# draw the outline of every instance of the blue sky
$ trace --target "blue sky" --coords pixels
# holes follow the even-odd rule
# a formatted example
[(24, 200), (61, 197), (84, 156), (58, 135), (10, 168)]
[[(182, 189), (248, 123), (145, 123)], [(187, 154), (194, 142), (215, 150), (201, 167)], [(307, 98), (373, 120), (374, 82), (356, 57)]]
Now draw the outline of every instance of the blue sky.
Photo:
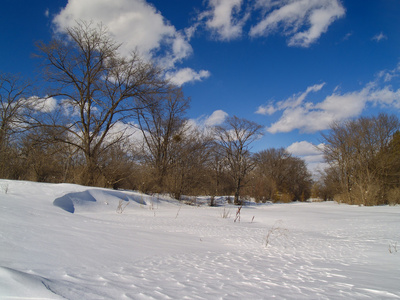
[(255, 151), (272, 147), (284, 147), (307, 160), (313, 169), (321, 159), (321, 155), (311, 146), (321, 144), (320, 132), (326, 130), (333, 120), (339, 121), (386, 112), (400, 115), (400, 0), (190, 0), (43, 0), (39, 1), (17, 0), (2, 0), (0, 31), (2, 43), (0, 66), (2, 72), (20, 73), (26, 77), (34, 77), (38, 72), (38, 62), (30, 57), (35, 50), (34, 43), (38, 40), (49, 41), (53, 32), (60, 31), (73, 24), (73, 19), (88, 19), (105, 24), (118, 42), (122, 42), (121, 53), (127, 53), (135, 47), (146, 57), (165, 67), (169, 78), (183, 87), (185, 95), (192, 98), (189, 117), (199, 123), (218, 124), (228, 115), (241, 117), (257, 122), (265, 127), (265, 136), (254, 144)]

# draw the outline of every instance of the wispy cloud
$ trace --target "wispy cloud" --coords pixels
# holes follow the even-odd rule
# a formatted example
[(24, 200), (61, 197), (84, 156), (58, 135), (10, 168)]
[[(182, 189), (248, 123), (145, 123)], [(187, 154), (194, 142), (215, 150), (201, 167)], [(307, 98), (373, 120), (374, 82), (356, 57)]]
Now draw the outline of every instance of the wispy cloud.
[(266, 105), (261, 105), (256, 112), (257, 114), (268, 115), (266, 114), (271, 115), (277, 111), (284, 110), (288, 108), (292, 108), (293, 109), (301, 105), (308, 95), (309, 93), (314, 92), (318, 92), (324, 87), (325, 83), (320, 83), (322, 84), (317, 84), (309, 87), (303, 92), (293, 95), (287, 99), (276, 103), (271, 102)]
[[(344, 93), (341, 93), (335, 90), (333, 93), (320, 102), (314, 102), (304, 101), (310, 89), (309, 87), (306, 92), (295, 95), (286, 100), (278, 102), (277, 104), (270, 104), (270, 111), (279, 112), (283, 112), (278, 121), (270, 125), (267, 129), (270, 133), (289, 132), (297, 129), (303, 132), (307, 132), (311, 133), (329, 128), (333, 121), (341, 121), (356, 117), (360, 115), (367, 105), (373, 105), (383, 107), (392, 107), (400, 110), (400, 89), (395, 89), (387, 83), (387, 78), (391, 76), (392, 78), (396, 76), (400, 73), (400, 67), (393, 70), (380, 72), (375, 80), (365, 85), (361, 90)], [(316, 89), (314, 85), (314, 90), (319, 90), (319, 84)], [(302, 97), (302, 101), (298, 100)]]
[(353, 34), (353, 32), (351, 32), (347, 33), (343, 38), (342, 41), (346, 41), (350, 39), (350, 38)]
[(380, 34), (375, 35), (372, 39), (374, 41), (379, 42), (383, 40), (386, 40), (387, 38), (387, 36), (382, 32), (378, 33)]
[(259, 0), (256, 7), (264, 11), (264, 15), (261, 21), (251, 28), (250, 33), (251, 37), (267, 36), (280, 30), (285, 35), (289, 37), (288, 44), (292, 46), (308, 47), (318, 39), (322, 34), (326, 32), (331, 23), (345, 15), (345, 9), (338, 0), (305, 0), (285, 1)]
[(378, 73), (378, 78), (380, 78), (384, 80), (384, 82), (390, 82), (392, 79), (400, 76), (400, 64), (399, 62), (395, 69), (389, 70), (384, 70)]
[(339, 0), (294, 0), (290, 1), (278, 0), (256, 0), (252, 1), (234, 0), (208, 0), (208, 9), (199, 14), (199, 22), (205, 22), (205, 27), (212, 32), (217, 39), (226, 41), (238, 38), (243, 36), (244, 27), (249, 18), (261, 20), (249, 29), (248, 33), (250, 37), (265, 37), (274, 33), (278, 33), (288, 36), (288, 45), (293, 46), (308, 47), (317, 40), (321, 35), (327, 31), (329, 26), (336, 20), (344, 16), (346, 11)]

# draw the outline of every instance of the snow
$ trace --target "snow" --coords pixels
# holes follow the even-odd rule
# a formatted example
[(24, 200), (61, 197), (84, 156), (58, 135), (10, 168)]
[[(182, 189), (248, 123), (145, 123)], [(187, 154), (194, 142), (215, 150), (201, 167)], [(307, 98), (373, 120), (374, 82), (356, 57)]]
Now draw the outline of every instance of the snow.
[[(324, 202), (281, 204), (248, 204), (242, 208), (240, 221), (234, 222), (237, 208), (227, 203), (214, 208), (203, 205), (184, 205), (171, 199), (159, 198), (128, 191), (118, 191), (67, 184), (49, 184), (18, 181), (0, 180), (0, 299), (271, 299), (400, 299), (400, 206), (363, 207)], [(206, 201), (200, 197), (198, 204)]]

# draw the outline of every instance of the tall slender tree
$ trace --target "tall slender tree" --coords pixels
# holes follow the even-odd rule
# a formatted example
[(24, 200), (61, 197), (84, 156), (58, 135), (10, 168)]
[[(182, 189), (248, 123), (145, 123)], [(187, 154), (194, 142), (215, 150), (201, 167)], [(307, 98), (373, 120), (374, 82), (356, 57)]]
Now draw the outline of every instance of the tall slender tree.
[(186, 121), (185, 116), (186, 111), (189, 107), (190, 99), (184, 97), (182, 90), (176, 87), (171, 87), (167, 94), (155, 95), (156, 99), (154, 105), (145, 107), (137, 111), (137, 118), (140, 130), (142, 131), (144, 143), (144, 157), (148, 165), (153, 171), (156, 191), (161, 191), (164, 186), (164, 180), (167, 173), (171, 166), (176, 144), (176, 139), (182, 137), (184, 129), (184, 125)]
[(12, 173), (17, 169), (13, 165), (16, 159), (15, 150), (13, 146), (19, 133), (25, 129), (26, 129), (29, 113), (31, 110), (32, 102), (28, 100), (31, 95), (31, 90), (32, 86), (30, 82), (24, 80), (21, 76), (12, 74), (0, 73), (0, 176), (13, 178)]
[(246, 175), (254, 168), (255, 164), (252, 159), (250, 149), (251, 151), (250, 145), (262, 135), (262, 126), (254, 122), (234, 116), (227, 119), (223, 125), (215, 127), (216, 142), (222, 147), (224, 156), (228, 165), (229, 173), (233, 180), (235, 185), (234, 203), (238, 205), (242, 204), (240, 197), (240, 193), (241, 189), (245, 184)]

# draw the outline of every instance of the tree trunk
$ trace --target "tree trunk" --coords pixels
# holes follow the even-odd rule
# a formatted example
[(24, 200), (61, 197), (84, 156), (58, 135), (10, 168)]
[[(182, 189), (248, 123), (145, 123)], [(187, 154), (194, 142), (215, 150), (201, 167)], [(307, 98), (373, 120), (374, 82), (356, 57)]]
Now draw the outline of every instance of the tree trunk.
[(242, 202), (240, 198), (240, 191), (241, 183), (241, 179), (239, 178), (236, 183), (236, 188), (234, 196), (234, 204), (237, 205), (242, 205)]
[(96, 184), (97, 178), (97, 170), (98, 172), (97, 160), (95, 156), (89, 154), (87, 155), (86, 156), (86, 165), (84, 171), (82, 175), (81, 182), (84, 185), (89, 186), (93, 186)]

